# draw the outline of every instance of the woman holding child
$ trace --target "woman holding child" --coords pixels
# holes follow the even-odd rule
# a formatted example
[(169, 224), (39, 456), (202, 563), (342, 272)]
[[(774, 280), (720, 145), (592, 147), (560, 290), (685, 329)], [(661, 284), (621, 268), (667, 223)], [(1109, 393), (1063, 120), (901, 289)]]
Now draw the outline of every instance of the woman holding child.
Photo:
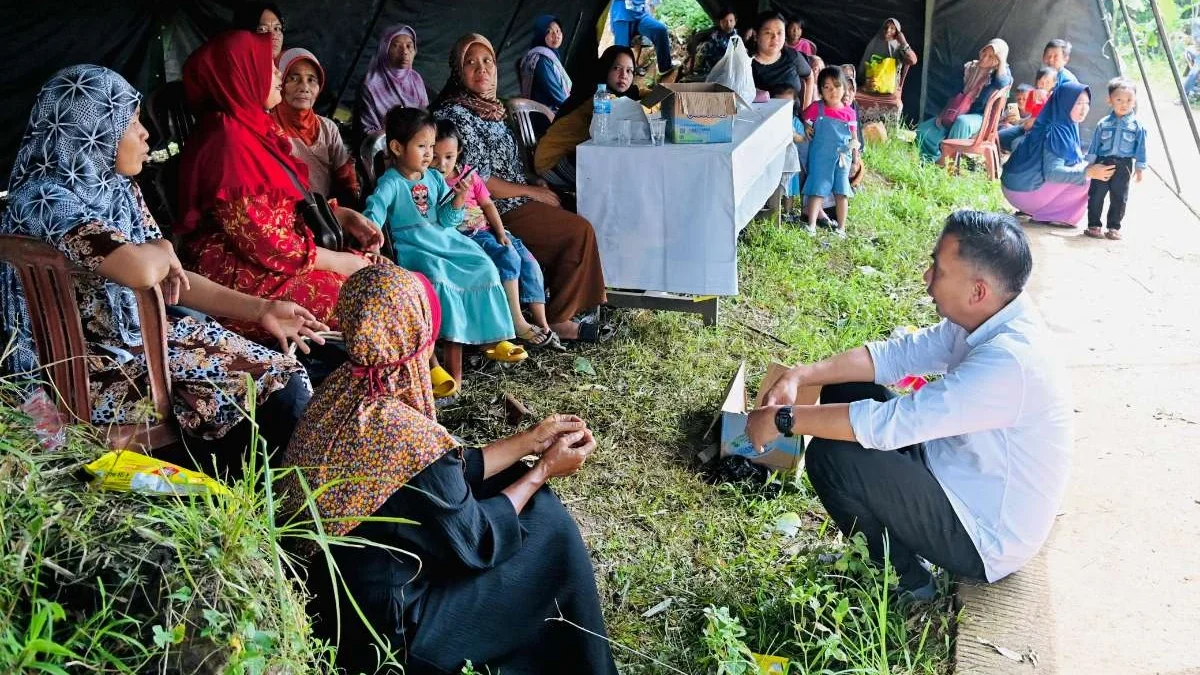
[(1088, 203), (1089, 184), (1091, 179), (1106, 181), (1112, 176), (1115, 167), (1088, 164), (1080, 144), (1078, 124), (1086, 118), (1090, 109), (1090, 88), (1076, 82), (1064, 82), (1055, 89), (1037, 118), (1032, 128), (1018, 145), (1004, 166), (1001, 180), (1004, 197), (1020, 212), (1029, 216), (1033, 221), (1064, 227), (1074, 227), (1084, 216)]
[[(529, 430), (480, 448), (466, 448), (437, 421), (426, 361), (439, 330), (440, 310), (436, 295), (424, 277), (391, 265), (374, 265), (352, 276), (344, 286), (338, 307), (350, 359), (317, 392), (286, 453), (285, 463), (298, 469), (315, 497), (305, 500), (296, 473), (288, 473), (280, 487), (285, 512), (304, 522), (320, 516), (325, 532), (372, 542), (365, 546), (330, 546), (342, 578), (335, 585), (322, 562), (314, 565), (308, 575), (320, 632), (332, 639), (341, 616), (338, 664), (349, 672), (376, 672), (376, 645), (342, 591), (342, 581), (364, 615), (395, 652), (388, 655), (404, 664), (406, 673), (458, 673), (468, 659), (479, 672), (537, 674), (615, 675), (590, 558), (574, 520), (547, 484), (551, 479), (576, 473), (597, 444), (582, 419), (555, 414)], [(528, 455), (539, 458), (531, 469), (519, 460)]]
[(453, 122), (462, 138), (461, 162), (475, 168), (489, 191), (506, 228), (521, 239), (543, 268), (549, 298), (546, 305), (549, 328), (563, 340), (599, 341), (604, 331), (595, 324), (572, 321), (579, 312), (592, 309), (605, 301), (604, 282), (594, 230), (585, 219), (561, 209), (558, 196), (547, 187), (528, 184), (528, 168), (519, 157), (515, 140), (506, 122), (506, 110), (496, 95), (497, 73), (495, 53), (489, 41), (479, 34), (468, 34), (457, 42), (450, 56), (451, 75), (432, 107), (436, 119)]

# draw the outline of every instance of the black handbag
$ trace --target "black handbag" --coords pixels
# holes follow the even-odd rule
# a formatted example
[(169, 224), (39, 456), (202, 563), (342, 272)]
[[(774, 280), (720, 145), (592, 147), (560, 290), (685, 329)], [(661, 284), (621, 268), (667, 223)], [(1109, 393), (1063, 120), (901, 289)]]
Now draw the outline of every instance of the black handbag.
[(287, 163), (277, 159), (303, 197), (297, 204), (297, 210), (313, 235), (317, 246), (334, 251), (344, 251), (345, 239), (342, 228), (324, 196), (319, 193), (306, 190), (295, 173)]

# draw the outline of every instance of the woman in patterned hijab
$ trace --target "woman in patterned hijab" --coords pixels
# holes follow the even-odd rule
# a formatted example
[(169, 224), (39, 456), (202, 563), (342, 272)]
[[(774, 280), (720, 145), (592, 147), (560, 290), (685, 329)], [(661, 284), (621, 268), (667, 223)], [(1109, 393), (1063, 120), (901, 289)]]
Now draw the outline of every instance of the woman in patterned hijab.
[[(284, 459), (293, 468), (280, 483), (286, 513), (303, 522), (319, 516), (325, 531), (363, 545), (329, 547), (341, 579), (336, 584), (316, 566), (308, 577), (321, 637), (335, 638), (336, 616), (352, 627), (341, 632), (337, 664), (350, 672), (376, 672), (371, 634), (358, 628), (358, 614), (341, 594), (347, 589), (363, 614), (412, 672), (458, 672), (465, 658), (492, 672), (616, 675), (607, 641), (545, 618), (563, 615), (600, 637), (605, 631), (590, 558), (574, 520), (545, 482), (577, 471), (596, 443), (581, 418), (554, 414), (530, 430), (481, 448), (464, 448), (436, 420), (427, 361), (439, 328), (437, 296), (424, 276), (382, 263), (361, 270), (344, 283), (337, 307), (350, 359), (325, 381), (302, 420)], [(532, 469), (519, 461), (530, 454), (540, 457)], [(306, 555), (316, 552), (311, 537), (300, 547)], [(307, 502), (299, 480), (302, 475), (312, 496)]]
[[(133, 288), (160, 287), (167, 303), (253, 323), (278, 340), (283, 350), (326, 327), (295, 303), (266, 301), (233, 291), (183, 270), (169, 242), (164, 239), (130, 177), (139, 173), (148, 154), (147, 133), (138, 120), (140, 94), (117, 73), (95, 65), (76, 65), (57, 72), (39, 92), (9, 181), (10, 207), (0, 222), (0, 233), (35, 237), (60, 250), (80, 271), (74, 282), (87, 349), (93, 424), (144, 424), (147, 365)], [(272, 414), (269, 425), (264, 419), (264, 434), (271, 445), (284, 445), (311, 392), (307, 376), (295, 360), (253, 343), (211, 321), (172, 320), (167, 328), (167, 355), (175, 417), (184, 432), (203, 439), (225, 438), (236, 425), (248, 431), (242, 412), (248, 405), (247, 375), (256, 382), (259, 412)], [(32, 340), (28, 310), (16, 271), (5, 264), (0, 271), (0, 299), (4, 329), (16, 339), (6, 370), (25, 374), (37, 368), (37, 350)], [(238, 434), (227, 450), (245, 449), (245, 435)]]

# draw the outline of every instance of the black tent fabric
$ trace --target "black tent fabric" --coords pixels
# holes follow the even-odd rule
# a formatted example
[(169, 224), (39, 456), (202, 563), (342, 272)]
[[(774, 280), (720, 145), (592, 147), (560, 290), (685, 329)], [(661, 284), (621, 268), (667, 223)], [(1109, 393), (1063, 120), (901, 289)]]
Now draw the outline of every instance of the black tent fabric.
[[(734, 0), (741, 26), (750, 23), (762, 5), (806, 18), (806, 31), (828, 63), (857, 63), (868, 41), (887, 17), (896, 17), (926, 63), (911, 72), (904, 94), (906, 113), (914, 118), (920, 108), (923, 72), (928, 72), (926, 116), (935, 114), (961, 83), (961, 64), (973, 57), (987, 40), (999, 36), (1009, 41), (1016, 82), (1031, 82), (1045, 42), (1059, 36), (1076, 44), (1070, 68), (1102, 98), (1104, 83), (1118, 72), (1114, 61), (1105, 54), (1105, 32), (1096, 0), (879, 0), (869, 3), (849, 3), (844, 0)], [(226, 28), (236, 0), (125, 0), (108, 4), (79, 0), (41, 0), (36, 3), (0, 2), (0, 62), (5, 64), (0, 84), (0, 177), (7, 176), (36, 92), (53, 72), (68, 65), (86, 62), (106, 65), (124, 74), (144, 95), (177, 76), (183, 60), (205, 37)], [(352, 103), (383, 30), (392, 23), (409, 23), (420, 37), (416, 67), (434, 92), (440, 89), (448, 73), (448, 54), (455, 40), (466, 32), (479, 32), (490, 38), (498, 49), (501, 94), (510, 95), (516, 90), (516, 62), (529, 45), (534, 17), (545, 12), (558, 15), (568, 37), (564, 51), (572, 74), (586, 72), (596, 58), (596, 23), (606, 10), (607, 0), (442, 0), (280, 0), (286, 26), (285, 47), (304, 46), (318, 55), (330, 77), (322, 105), (327, 107), (339, 92), (343, 103)], [(925, 17), (932, 10), (932, 50), (924, 54)], [(723, 0), (698, 0), (711, 14), (719, 10)], [(1090, 122), (1104, 114), (1103, 105), (1095, 105)]]

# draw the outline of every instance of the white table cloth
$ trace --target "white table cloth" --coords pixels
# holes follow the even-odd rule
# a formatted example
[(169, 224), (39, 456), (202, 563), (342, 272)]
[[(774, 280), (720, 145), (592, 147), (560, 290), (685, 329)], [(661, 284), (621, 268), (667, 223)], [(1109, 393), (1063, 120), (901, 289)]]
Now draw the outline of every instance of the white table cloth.
[(596, 231), (606, 284), (610, 287), (679, 293), (737, 295), (737, 237), (778, 187), (785, 171), (798, 171), (798, 160), (792, 141), (792, 102), (775, 99), (738, 112), (732, 144), (599, 146), (589, 140), (577, 148), (577, 212), (590, 221)]

